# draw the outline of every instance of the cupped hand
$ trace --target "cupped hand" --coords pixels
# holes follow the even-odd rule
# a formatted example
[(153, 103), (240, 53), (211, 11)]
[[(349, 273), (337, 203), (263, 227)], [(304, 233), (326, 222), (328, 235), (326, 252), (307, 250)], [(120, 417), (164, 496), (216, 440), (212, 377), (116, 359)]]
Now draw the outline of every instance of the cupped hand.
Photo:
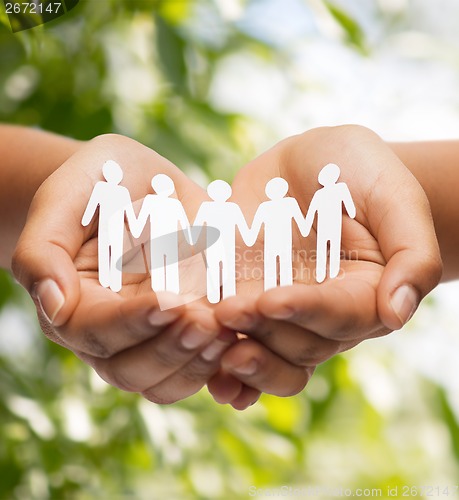
[(286, 179), (289, 185), (288, 195), (297, 199), (305, 216), (316, 189), (321, 187), (317, 181), (319, 172), (327, 163), (335, 163), (341, 167), (340, 181), (347, 183), (356, 207), (355, 220), (343, 215), (341, 272), (338, 278), (317, 284), (315, 279), (316, 223), (306, 239), (294, 227), (293, 248), (294, 285), (263, 291), (262, 265), (263, 235), (259, 237), (255, 247), (248, 249), (240, 243), (238, 296), (224, 301), (216, 308), (216, 316), (222, 325), (245, 334), (246, 338), (228, 349), (222, 359), (222, 368), (209, 383), (209, 389), (217, 401), (239, 407), (248, 403), (247, 387), (280, 396), (294, 395), (305, 387), (316, 365), (366, 339), (381, 336), (401, 327), (410, 319), (422, 299), (440, 281), (442, 266), (428, 201), (424, 192), (414, 177), (384, 142), (370, 130), (356, 125), (315, 129), (283, 141), (250, 163), (240, 171), (233, 184), (233, 200), (238, 202), (250, 223), (260, 202), (266, 201), (265, 184), (276, 176)]
[(100, 286), (98, 278), (97, 241), (98, 225), (97, 216), (88, 227), (81, 226), (81, 219), (95, 184), (102, 179), (102, 166), (106, 160), (114, 160), (122, 166), (124, 173), (122, 185), (129, 188), (133, 200), (140, 200), (151, 191), (151, 178), (158, 173), (168, 174), (175, 183), (176, 195), (183, 204), (191, 221), (206, 193), (190, 180), (177, 168), (163, 157), (141, 144), (122, 136), (109, 135), (96, 138), (83, 146), (43, 183), (33, 199), (26, 225), (13, 258), (13, 268), (18, 281), (30, 292), (36, 303), (42, 328), (49, 338), (69, 349), (90, 365), (108, 382), (124, 390), (138, 392), (148, 399), (160, 403), (170, 403), (191, 395), (201, 388), (218, 368), (220, 354), (235, 339), (233, 334), (217, 323), (212, 312), (204, 302), (161, 310), (157, 295), (152, 292), (150, 277), (143, 272), (127, 275), (119, 294)]

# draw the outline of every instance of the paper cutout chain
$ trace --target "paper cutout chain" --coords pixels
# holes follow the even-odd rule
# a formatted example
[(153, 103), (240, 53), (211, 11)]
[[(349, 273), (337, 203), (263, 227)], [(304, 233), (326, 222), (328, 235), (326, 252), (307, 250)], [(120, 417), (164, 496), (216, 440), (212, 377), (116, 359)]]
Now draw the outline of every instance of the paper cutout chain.
[(287, 196), (288, 184), (283, 178), (275, 177), (266, 184), (265, 192), (268, 200), (259, 205), (250, 229), (240, 208), (236, 203), (228, 201), (232, 193), (231, 185), (221, 180), (215, 180), (208, 185), (207, 192), (211, 200), (202, 203), (192, 226), (180, 201), (171, 197), (175, 190), (173, 179), (164, 174), (158, 174), (153, 177), (151, 185), (156, 194), (149, 194), (145, 197), (138, 218), (135, 214), (128, 189), (120, 185), (124, 172), (116, 162), (109, 160), (103, 166), (104, 180), (95, 185), (82, 220), (83, 226), (88, 226), (99, 207), (98, 254), (99, 276), (100, 285), (118, 292), (122, 288), (122, 275), (123, 243), (126, 217), (133, 238), (139, 238), (150, 219), (150, 269), (152, 289), (156, 292), (165, 291), (180, 294), (179, 263), (179, 238), (182, 233), (189, 245), (196, 245), (204, 228), (206, 232), (205, 255), (207, 283), (207, 299), (212, 303), (236, 294), (236, 227), (240, 233), (245, 244), (250, 247), (254, 245), (264, 225), (264, 290), (276, 287), (278, 282), (282, 286), (293, 284), (292, 249), (292, 219), (296, 223), (303, 237), (308, 237), (317, 215), (316, 281), (320, 283), (326, 279), (327, 257), (329, 261), (329, 278), (336, 278), (340, 270), (340, 263), (343, 204), (348, 216), (355, 219), (356, 209), (347, 185), (339, 181), (340, 169), (335, 163), (324, 166), (317, 177), (322, 186), (313, 196), (305, 218), (296, 199)]

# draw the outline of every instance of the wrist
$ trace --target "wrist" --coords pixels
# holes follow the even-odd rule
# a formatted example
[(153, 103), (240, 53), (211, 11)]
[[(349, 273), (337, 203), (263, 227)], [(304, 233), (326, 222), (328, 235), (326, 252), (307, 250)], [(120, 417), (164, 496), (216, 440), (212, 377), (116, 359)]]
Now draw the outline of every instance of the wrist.
[(459, 183), (459, 173), (457, 166), (459, 159), (459, 141), (425, 141), (427, 142), (393, 143), (388, 144), (415, 177), (425, 191), (430, 204), (437, 237), (439, 244), (444, 267), (442, 281), (450, 280), (459, 278), (459, 255), (458, 251), (459, 245), (459, 213), (456, 202)]
[(12, 255), (18, 239), (24, 226), (31, 201), (41, 184), (71, 156), (81, 147), (82, 142), (38, 130), (16, 126), (0, 125), (0, 184), (3, 188), (0, 197), (0, 234), (2, 234), (2, 244), (0, 250), (0, 266), (9, 269)]

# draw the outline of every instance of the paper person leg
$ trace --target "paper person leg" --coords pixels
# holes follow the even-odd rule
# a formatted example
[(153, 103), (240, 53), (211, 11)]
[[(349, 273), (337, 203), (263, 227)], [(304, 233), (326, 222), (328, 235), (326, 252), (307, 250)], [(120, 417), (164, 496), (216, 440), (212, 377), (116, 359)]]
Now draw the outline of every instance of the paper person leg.
[(235, 253), (227, 250), (226, 254), (225, 259), (222, 263), (221, 273), (222, 289), (222, 298), (225, 299), (232, 296), (236, 296), (236, 272)]
[(116, 212), (111, 216), (108, 222), (110, 250), (109, 270), (110, 274), (110, 287), (113, 291), (118, 292), (122, 289), (122, 274), (123, 270), (122, 266), (123, 258), (123, 243), (125, 226), (124, 228), (124, 209)]
[(221, 271), (221, 260), (218, 255), (213, 252), (208, 251), (207, 256), (207, 297), (209, 302), (214, 304), (220, 302)]
[(293, 284), (293, 274), (292, 257), (292, 253), (284, 251), (279, 253), (279, 282), (280, 286), (288, 286)]
[(274, 252), (269, 252), (265, 247), (264, 258), (264, 291), (277, 287), (277, 256)]
[(112, 291), (118, 292), (122, 289), (122, 269), (123, 247), (123, 240), (115, 240), (111, 242), (110, 249), (110, 287)]
[(110, 272), (110, 254), (109, 235), (109, 231), (101, 228), (100, 227), (98, 237), (98, 257), (99, 279), (100, 284), (105, 288), (109, 288), (111, 279)]
[(317, 242), (316, 265), (316, 282), (321, 283), (326, 279), (327, 262), (328, 244), (328, 239), (320, 234), (320, 231), (317, 236)]
[(332, 279), (337, 277), (339, 273), (341, 260), (340, 261), (341, 253), (341, 236), (340, 232), (335, 233), (330, 239), (329, 264), (329, 275)]
[(178, 294), (180, 293), (179, 270), (178, 256), (176, 251), (175, 253), (168, 253), (166, 257), (165, 274), (165, 289), (170, 292)]
[(166, 290), (165, 277), (165, 259), (164, 255), (159, 253), (154, 250), (154, 242), (152, 243), (151, 262), (151, 267), (150, 271), (151, 275), (151, 286), (153, 291), (158, 292)]

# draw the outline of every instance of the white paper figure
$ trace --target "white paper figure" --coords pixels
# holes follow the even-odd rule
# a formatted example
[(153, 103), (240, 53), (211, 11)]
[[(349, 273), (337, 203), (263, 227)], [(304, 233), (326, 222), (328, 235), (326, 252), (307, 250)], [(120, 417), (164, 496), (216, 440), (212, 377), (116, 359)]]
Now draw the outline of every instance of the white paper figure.
[(158, 174), (153, 177), (151, 185), (156, 194), (150, 194), (145, 197), (136, 223), (131, 230), (134, 237), (138, 238), (141, 234), (145, 225), (150, 217), (150, 237), (151, 243), (150, 247), (151, 255), (150, 267), (152, 288), (155, 292), (166, 291), (178, 294), (180, 290), (178, 256), (179, 238), (179, 225), (191, 245), (192, 241), (189, 222), (185, 211), (180, 201), (170, 197), (175, 191), (173, 180), (165, 174)]
[(122, 288), (122, 270), (123, 242), (125, 213), (130, 226), (134, 223), (136, 219), (128, 189), (119, 185), (123, 178), (123, 172), (120, 166), (115, 161), (109, 160), (103, 166), (103, 176), (107, 180), (98, 182), (94, 188), (82, 219), (82, 226), (88, 226), (99, 206), (98, 253), (99, 280), (102, 286), (109, 288), (117, 292)]
[[(264, 290), (277, 287), (279, 273), (279, 282), (280, 286), (292, 285), (293, 281), (292, 260), (292, 219), (296, 222), (302, 235), (306, 236), (305, 218), (296, 199), (292, 197), (286, 197), (288, 190), (288, 182), (279, 177), (271, 179), (266, 185), (265, 192), (270, 201), (261, 203), (255, 215), (252, 225), (250, 246), (254, 245), (263, 224), (264, 226)], [(277, 261), (279, 261), (279, 269), (277, 269)]]
[(306, 221), (307, 234), (309, 234), (317, 212), (317, 244), (316, 267), (316, 280), (320, 283), (324, 281), (326, 277), (327, 256), (329, 243), (329, 275), (331, 279), (338, 276), (340, 268), (341, 236), (342, 230), (342, 208), (343, 204), (350, 218), (356, 218), (356, 209), (347, 185), (343, 182), (337, 183), (340, 176), (340, 168), (334, 164), (328, 164), (319, 172), (318, 181), (323, 187), (314, 194), (307, 214)]
[[(208, 196), (214, 201), (203, 202), (196, 216), (193, 227), (199, 230), (200, 226), (206, 225), (207, 229), (213, 228), (219, 231), (220, 237), (215, 245), (209, 239), (212, 233), (207, 230), (206, 258), (207, 262), (207, 296), (210, 303), (218, 303), (220, 299), (220, 287), (222, 287), (222, 298), (236, 295), (236, 241), (236, 226), (246, 244), (250, 237), (250, 233), (245, 219), (239, 206), (235, 203), (227, 201), (232, 193), (231, 185), (221, 180), (217, 180), (210, 183), (207, 189)], [(193, 231), (195, 242), (199, 235)]]

